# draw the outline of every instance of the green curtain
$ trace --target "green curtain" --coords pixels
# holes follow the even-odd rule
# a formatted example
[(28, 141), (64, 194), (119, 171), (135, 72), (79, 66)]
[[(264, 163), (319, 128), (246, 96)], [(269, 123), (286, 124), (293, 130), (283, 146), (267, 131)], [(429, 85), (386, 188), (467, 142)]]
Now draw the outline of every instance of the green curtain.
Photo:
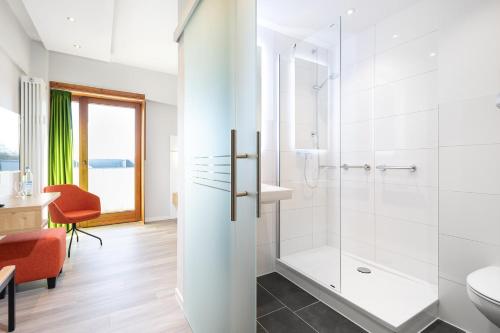
[[(57, 90), (51, 90), (50, 97), (49, 143), (49, 172), (48, 179), (49, 185), (72, 184), (73, 180), (73, 140), (72, 117), (71, 103), (72, 97), (70, 92)], [(53, 223), (49, 220), (49, 228), (60, 227), (65, 227), (69, 230), (70, 225), (61, 225)]]

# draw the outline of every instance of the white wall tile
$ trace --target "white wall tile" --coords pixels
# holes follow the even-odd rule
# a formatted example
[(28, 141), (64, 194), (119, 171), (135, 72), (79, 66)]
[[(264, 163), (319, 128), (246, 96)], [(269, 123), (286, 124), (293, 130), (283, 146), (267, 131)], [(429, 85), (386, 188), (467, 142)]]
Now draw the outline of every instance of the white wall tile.
[(341, 119), (342, 123), (350, 123), (355, 122), (366, 121), (372, 118), (373, 106), (372, 100), (373, 98), (373, 89), (365, 89), (367, 90), (362, 90), (351, 93), (345, 94), (342, 97), (342, 114)]
[(304, 164), (305, 160), (303, 156), (294, 152), (280, 152), (280, 167), (281, 165), (280, 178), (281, 182), (294, 181), (303, 181), (303, 172)]
[[(400, 12), (376, 24), (376, 50), (379, 52), (392, 48), (434, 31), (438, 29), (438, 15), (436, 0), (417, 1), (416, 4), (407, 8)], [(396, 33), (397, 38), (393, 38)]]
[(368, 89), (373, 87), (373, 71), (374, 61), (372, 57), (357, 63), (346, 65), (342, 67), (342, 94), (352, 93), (357, 91), (364, 90)]
[(440, 266), (439, 268), (440, 276), (449, 280), (465, 285), (467, 275), (478, 269), (492, 265), (500, 265), (500, 246), (495, 246), (475, 241), (468, 240), (450, 236), (440, 235), (439, 241), (440, 251)]
[(341, 243), (341, 251), (350, 254), (369, 260), (375, 260), (375, 245), (369, 244), (355, 240), (343, 235)]
[(288, 210), (282, 211), (280, 215), (280, 238), (282, 241), (304, 236), (307, 235), (312, 235), (313, 227), (313, 222), (312, 215), (313, 213), (312, 208), (301, 208), (303, 209)]
[(437, 41), (437, 33), (431, 33), (419, 38), (418, 38), (382, 53), (377, 54), (375, 58), (375, 84), (380, 85), (385, 84), (437, 69), (437, 56), (430, 56), (431, 53), (437, 53), (438, 48)]
[(375, 150), (413, 149), (432, 148), (437, 147), (438, 137), (438, 115), (436, 110), (421, 112), (385, 118), (375, 119), (374, 124), (374, 140)]
[(500, 195), (495, 195), (459, 192), (441, 190), (439, 196), (439, 216), (440, 233), (453, 236), (475, 240), (500, 246)]
[(376, 184), (374, 197), (375, 199), (375, 214), (379, 215), (421, 223), (437, 227), (438, 223), (438, 188), (388, 184)]
[(380, 248), (394, 252), (428, 263), (437, 265), (438, 260), (437, 255), (438, 245), (437, 228), (418, 223), (409, 222), (402, 220), (389, 218), (381, 216), (376, 216), (376, 235), (377, 249)]
[(342, 181), (341, 196), (341, 203), (342, 209), (348, 209), (358, 211), (358, 212), (373, 213), (373, 188), (374, 184), (370, 182), (348, 181)]
[(342, 127), (341, 136), (342, 136), (341, 140), (342, 152), (363, 151), (370, 151), (372, 147), (372, 136), (373, 130), (371, 121), (363, 121), (365, 122), (360, 122), (348, 124), (344, 124)]
[(439, 83), (440, 103), (447, 103), (451, 101), (462, 100), (497, 94), (500, 87), (500, 78), (498, 74), (500, 70), (500, 44), (495, 42), (498, 38), (498, 31), (500, 31), (500, 20), (498, 19), (500, 10), (500, 2), (493, 0), (484, 0), (479, 2), (472, 0), (441, 1), (441, 24), (439, 50)]
[(441, 146), (483, 144), (500, 143), (500, 113), (496, 106), (496, 95), (491, 95), (478, 98), (447, 103), (440, 105), (439, 114), (440, 119), (439, 140)]
[(378, 118), (434, 109), (438, 108), (437, 71), (432, 71), (398, 81), (375, 87), (374, 98), (374, 117)]
[(500, 164), (500, 143), (493, 145), (485, 145), (467, 146), (445, 147), (440, 147), (440, 176), (439, 180), (440, 184), (440, 189), (479, 193), (500, 194)]
[(289, 182), (282, 181), (281, 184), (284, 187), (288, 188), (293, 189), (292, 198), (288, 200), (284, 200), (280, 202), (280, 206), (282, 210), (290, 210), (300, 208), (313, 207), (313, 191), (305, 185), (303, 180), (299, 181)]
[(375, 50), (375, 28), (372, 26), (358, 33), (354, 34), (347, 34), (343, 35), (342, 46), (342, 60), (345, 65), (351, 65), (365, 60), (374, 54)]
[(368, 245), (375, 245), (375, 220), (373, 214), (346, 209), (342, 209), (342, 231), (341, 229), (342, 236)]
[(280, 253), (281, 257), (283, 257), (294, 253), (303, 251), (311, 249), (313, 246), (313, 239), (312, 234), (303, 236), (280, 241)]

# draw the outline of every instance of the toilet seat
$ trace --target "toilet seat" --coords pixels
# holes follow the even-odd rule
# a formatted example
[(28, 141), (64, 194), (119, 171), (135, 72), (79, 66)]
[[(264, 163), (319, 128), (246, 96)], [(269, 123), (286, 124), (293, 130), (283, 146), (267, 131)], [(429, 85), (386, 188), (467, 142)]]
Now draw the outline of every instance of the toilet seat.
[(500, 267), (490, 266), (476, 271), (472, 273), (467, 276), (467, 284), (474, 293), (483, 298), (497, 305), (500, 305)]

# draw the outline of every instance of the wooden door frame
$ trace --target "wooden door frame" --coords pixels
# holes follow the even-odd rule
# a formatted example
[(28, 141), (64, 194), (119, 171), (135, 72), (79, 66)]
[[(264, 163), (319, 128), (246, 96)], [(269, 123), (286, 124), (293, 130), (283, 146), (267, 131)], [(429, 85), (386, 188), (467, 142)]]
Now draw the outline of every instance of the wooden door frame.
[[(84, 223), (78, 224), (82, 227), (87, 227), (132, 222), (138, 222), (145, 223), (144, 214), (145, 205), (144, 192), (144, 179), (145, 143), (145, 113), (146, 109), (145, 96), (142, 94), (131, 93), (64, 83), (51, 81), (50, 88), (54, 89), (70, 91), (74, 100), (79, 100), (80, 104), (79, 140), (80, 148), (79, 161), (88, 161), (88, 103), (132, 107), (136, 110), (135, 137), (135, 144), (136, 148), (135, 155), (135, 210), (124, 212), (104, 214), (98, 218)], [(79, 168), (80, 176), (80, 187), (86, 191), (88, 188), (88, 167), (83, 168)]]

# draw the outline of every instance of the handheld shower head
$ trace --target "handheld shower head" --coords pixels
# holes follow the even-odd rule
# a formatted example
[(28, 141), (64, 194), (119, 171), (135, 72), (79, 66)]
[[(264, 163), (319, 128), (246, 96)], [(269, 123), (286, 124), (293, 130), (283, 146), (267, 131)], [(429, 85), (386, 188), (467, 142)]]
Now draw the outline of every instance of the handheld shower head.
[(332, 74), (330, 74), (322, 83), (318, 85), (319, 84), (313, 85), (313, 87), (312, 88), (317, 91), (321, 90), (324, 86), (329, 80), (333, 80), (337, 78), (339, 75), (334, 73)]

